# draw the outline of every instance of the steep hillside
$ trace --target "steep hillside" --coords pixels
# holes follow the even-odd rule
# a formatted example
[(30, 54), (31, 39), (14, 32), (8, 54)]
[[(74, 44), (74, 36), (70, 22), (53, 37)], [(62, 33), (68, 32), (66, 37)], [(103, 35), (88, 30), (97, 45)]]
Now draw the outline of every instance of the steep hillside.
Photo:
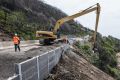
[[(0, 27), (4, 29), (5, 31), (6, 29), (5, 33), (9, 33), (10, 37), (13, 33), (17, 32), (23, 39), (35, 39), (35, 34), (36, 30), (49, 30), (47, 29), (51, 26), (54, 26), (56, 21), (59, 19), (64, 17), (68, 15), (66, 14), (60, 10), (43, 2), (40, 0), (41, 1), (35, 0), (0, 0), (1, 7), (0, 10)], [(80, 30), (82, 26), (83, 25), (77, 24), (79, 23), (72, 21), (74, 20), (72, 20), (67, 23), (66, 23), (61, 27), (61, 31), (65, 33), (67, 32), (72, 34), (73, 33), (80, 32)], [(85, 28), (84, 29), (85, 31)]]
[[(70, 50), (63, 55), (62, 58), (57, 66), (53, 69), (52, 73), (47, 80), (79, 80), (120, 80), (120, 69), (118, 68), (117, 67), (117, 61), (116, 54), (119, 52), (120, 48), (120, 40), (113, 37), (112, 36), (104, 37), (103, 36), (99, 34), (97, 37), (97, 45), (96, 43), (97, 50), (94, 52), (93, 53), (92, 47), (90, 43), (85, 41), (85, 42), (81, 44), (79, 41), (74, 44), (72, 48), (71, 46), (71, 50)], [(108, 74), (115, 78), (116, 79), (114, 79), (107, 75)], [(104, 73), (105, 71), (107, 73)], [(101, 69), (102, 71), (100, 71)], [(102, 72), (103, 70), (104, 72)], [(97, 67), (94, 67), (95, 66)]]
[(120, 40), (111, 36), (105, 37), (99, 34), (100, 35), (97, 35), (96, 49), (94, 53), (93, 52), (92, 48), (89, 42), (87, 42), (83, 45), (82, 45), (78, 42), (74, 45), (76, 45), (76, 48), (80, 54), (84, 56), (88, 61), (103, 71), (107, 73), (113, 77), (117, 80), (120, 80), (120, 70), (117, 66), (117, 57), (116, 55), (119, 51), (120, 53)]
[(68, 50), (62, 57), (58, 65), (53, 69), (52, 73), (47, 80), (116, 80), (114, 79), (110, 76), (103, 72), (102, 71), (91, 64), (84, 58), (82, 58), (84, 57), (79, 54), (81, 53), (77, 53), (72, 50)]

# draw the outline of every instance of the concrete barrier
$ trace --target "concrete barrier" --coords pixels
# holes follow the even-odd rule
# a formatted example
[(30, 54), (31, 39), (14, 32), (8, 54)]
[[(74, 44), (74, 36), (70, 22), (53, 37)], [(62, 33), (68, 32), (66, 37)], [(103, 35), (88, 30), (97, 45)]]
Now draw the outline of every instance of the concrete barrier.
[[(0, 49), (4, 49), (13, 48), (14, 46), (13, 42), (11, 41), (3, 41), (5, 42), (0, 42)], [(25, 46), (32, 45), (40, 42), (37, 40), (29, 40), (27, 41), (21, 41), (20, 46)]]

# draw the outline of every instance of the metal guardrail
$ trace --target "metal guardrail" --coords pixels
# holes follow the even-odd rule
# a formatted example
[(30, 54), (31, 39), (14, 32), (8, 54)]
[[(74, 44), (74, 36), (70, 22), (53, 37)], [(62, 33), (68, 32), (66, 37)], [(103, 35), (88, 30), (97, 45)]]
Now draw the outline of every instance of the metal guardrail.
[(42, 80), (48, 77), (49, 74), (53, 68), (59, 61), (61, 56), (64, 52), (65, 51), (70, 47), (68, 46), (70, 45), (66, 44), (62, 46), (50, 51), (38, 56), (32, 58), (23, 62), (16, 64), (15, 65), (15, 72), (16, 76), (11, 77), (7, 80)]

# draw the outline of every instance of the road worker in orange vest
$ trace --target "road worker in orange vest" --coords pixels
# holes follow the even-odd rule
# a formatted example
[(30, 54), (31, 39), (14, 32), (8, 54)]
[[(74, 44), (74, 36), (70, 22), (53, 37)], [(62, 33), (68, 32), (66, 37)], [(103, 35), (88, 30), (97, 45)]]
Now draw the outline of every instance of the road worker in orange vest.
[(15, 48), (15, 52), (17, 51), (17, 47), (20, 52), (20, 39), (17, 35), (16, 32), (13, 38), (13, 40)]

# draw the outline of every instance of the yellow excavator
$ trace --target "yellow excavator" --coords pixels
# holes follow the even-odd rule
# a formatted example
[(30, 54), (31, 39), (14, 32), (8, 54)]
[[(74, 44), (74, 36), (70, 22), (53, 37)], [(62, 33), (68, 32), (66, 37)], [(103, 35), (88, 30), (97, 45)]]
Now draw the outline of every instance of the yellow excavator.
[(59, 39), (59, 29), (62, 24), (66, 22), (71, 20), (80, 16), (82, 16), (91, 12), (96, 11), (96, 20), (95, 31), (93, 37), (93, 45), (95, 45), (96, 41), (96, 36), (98, 25), (100, 13), (100, 4), (98, 3), (94, 5), (89, 7), (89, 8), (86, 9), (81, 11), (82, 12), (79, 12), (70, 16), (65, 17), (58, 20), (55, 25), (54, 29), (51, 31), (36, 31), (36, 36), (37, 38), (41, 38), (44, 39), (44, 44), (48, 44), (53, 41), (57, 39), (58, 37)]

